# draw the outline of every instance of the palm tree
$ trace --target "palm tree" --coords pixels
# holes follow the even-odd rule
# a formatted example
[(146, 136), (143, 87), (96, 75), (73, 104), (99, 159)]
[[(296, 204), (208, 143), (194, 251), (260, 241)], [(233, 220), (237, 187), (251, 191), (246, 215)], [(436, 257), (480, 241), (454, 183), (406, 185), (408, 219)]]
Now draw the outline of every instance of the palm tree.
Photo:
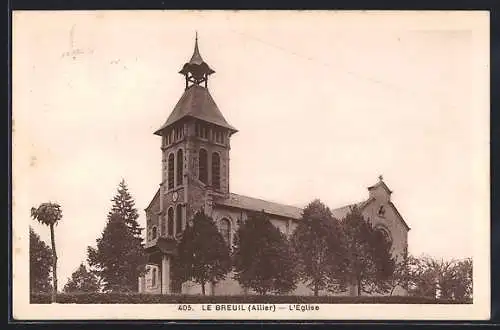
[(62, 218), (62, 212), (61, 208), (59, 204), (55, 203), (47, 202), (49, 203), (42, 203), (38, 208), (32, 207), (31, 210), (31, 217), (36, 220), (40, 223), (46, 225), (50, 227), (51, 238), (52, 254), (52, 277), (53, 281), (52, 296), (52, 303), (56, 303), (57, 287), (57, 256), (55, 242), (54, 231), (54, 227)]

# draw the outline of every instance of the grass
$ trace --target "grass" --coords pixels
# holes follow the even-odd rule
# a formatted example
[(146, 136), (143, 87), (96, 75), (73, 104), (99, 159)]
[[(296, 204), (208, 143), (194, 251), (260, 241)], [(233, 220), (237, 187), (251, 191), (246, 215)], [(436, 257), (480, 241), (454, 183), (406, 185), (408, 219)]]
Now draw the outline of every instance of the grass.
[[(252, 303), (297, 304), (468, 304), (472, 303), (472, 301), (458, 301), (444, 300), (425, 297), (401, 296), (388, 296), (378, 297), (362, 296), (358, 297), (348, 296), (300, 296), (270, 295), (262, 296), (258, 295), (236, 296), (210, 296), (188, 295), (170, 295), (127, 293), (60, 293), (57, 297), (57, 302), (62, 304), (66, 303), (71, 304), (182, 304), (229, 303), (229, 304)], [(51, 295), (42, 293), (32, 293), (30, 299), (30, 304), (48, 304), (51, 300)]]

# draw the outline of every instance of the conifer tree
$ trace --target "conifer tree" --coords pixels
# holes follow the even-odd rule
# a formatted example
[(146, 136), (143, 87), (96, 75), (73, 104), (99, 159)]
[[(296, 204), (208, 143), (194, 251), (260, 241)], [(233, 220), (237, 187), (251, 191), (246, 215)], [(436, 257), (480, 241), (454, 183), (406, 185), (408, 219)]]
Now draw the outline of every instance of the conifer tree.
[(347, 270), (343, 280), (347, 283), (356, 285), (357, 289), (357, 295), (361, 295), (362, 292), (371, 293), (375, 292), (382, 293), (386, 293), (391, 289), (387, 281), (394, 272), (395, 262), (390, 251), (390, 244), (381, 232), (373, 228), (370, 222), (365, 219), (357, 207), (352, 207), (351, 211), (348, 213), (342, 223), (343, 233), (345, 242), (347, 261)]
[(97, 239), (97, 248), (88, 247), (88, 263), (93, 269), (93, 273), (99, 276), (103, 286), (103, 290), (107, 292), (134, 291), (138, 291), (138, 277), (143, 274), (146, 260), (143, 248), (139, 243), (138, 239), (133, 236), (120, 214), (115, 213), (109, 219), (101, 237)]
[(62, 290), (67, 293), (78, 292), (84, 292), (88, 293), (93, 292), (98, 292), (99, 288), (98, 279), (93, 273), (89, 272), (83, 263), (81, 263), (78, 269), (73, 273), (71, 277), (66, 284)]
[(141, 235), (143, 228), (140, 227), (138, 221), (139, 216), (136, 208), (135, 207), (135, 202), (129, 191), (127, 186), (125, 180), (122, 179), (118, 186), (117, 193), (112, 200), (113, 204), (111, 209), (108, 215), (108, 221), (113, 214), (119, 214), (122, 219), (124, 219), (125, 223), (131, 232), (135, 237), (141, 237)]
[(112, 199), (113, 204), (107, 217), (108, 221), (102, 235), (97, 241), (97, 248), (88, 247), (88, 264), (90, 265), (92, 273), (97, 276), (105, 291), (138, 291), (138, 277), (144, 274), (145, 269), (146, 259), (141, 233), (143, 229), (139, 225), (137, 220), (139, 216), (133, 199), (124, 180), (119, 183), (116, 196)]
[(252, 289), (260, 294), (264, 295), (270, 292), (281, 293), (285, 293), (293, 290), (296, 286), (295, 264), (290, 246), (285, 236), (272, 224), (267, 216), (263, 211), (249, 216), (248, 220), (241, 224), (237, 232), (234, 246), (233, 261), (235, 272), (234, 277), (244, 289)]
[(215, 284), (226, 277), (231, 268), (231, 262), (228, 244), (227, 244), (211, 218), (206, 215), (203, 211), (198, 211), (193, 218), (192, 224), (186, 227), (183, 233), (182, 238), (178, 246), (178, 257), (176, 260), (175, 275), (176, 279), (182, 282), (190, 280), (201, 285), (203, 295), (206, 295), (206, 283), (211, 283)]
[(30, 267), (29, 271), (30, 275), (30, 292), (39, 293), (50, 293), (52, 289), (51, 280), (52, 252), (50, 248), (31, 227), (29, 227), (30, 241), (29, 253), (30, 257)]
[(297, 258), (298, 268), (297, 266), (298, 275), (313, 291), (315, 296), (318, 296), (320, 290), (328, 289), (332, 291), (342, 291), (344, 288), (341, 279), (346, 267), (346, 261), (344, 249), (342, 233), (339, 223), (333, 216), (329, 208), (319, 200), (313, 200), (303, 211), (302, 217), (297, 227), (294, 232), (291, 241)]

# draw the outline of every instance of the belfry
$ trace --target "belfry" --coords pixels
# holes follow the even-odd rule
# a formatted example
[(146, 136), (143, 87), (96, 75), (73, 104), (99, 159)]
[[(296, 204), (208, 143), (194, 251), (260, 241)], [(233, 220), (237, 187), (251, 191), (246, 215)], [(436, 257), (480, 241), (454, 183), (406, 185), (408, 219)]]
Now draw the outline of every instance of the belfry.
[(189, 83), (199, 85), (202, 83), (204, 83), (206, 89), (208, 86), (208, 79), (211, 74), (215, 73), (203, 59), (200, 54), (198, 44), (198, 37), (196, 33), (195, 46), (194, 51), (192, 56), (189, 62), (185, 63), (182, 69), (179, 73), (185, 75), (186, 85), (187, 90), (189, 86)]

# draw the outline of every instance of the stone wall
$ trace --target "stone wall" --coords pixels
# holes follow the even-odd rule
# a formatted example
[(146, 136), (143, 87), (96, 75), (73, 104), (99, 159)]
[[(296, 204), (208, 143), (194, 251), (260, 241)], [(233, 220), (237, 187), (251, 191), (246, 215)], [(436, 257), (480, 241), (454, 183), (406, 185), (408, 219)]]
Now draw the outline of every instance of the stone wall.
[(199, 170), (199, 150), (202, 148), (206, 150), (208, 155), (208, 185), (210, 185), (212, 181), (212, 155), (214, 151), (220, 154), (220, 178), (221, 192), (225, 193), (229, 193), (229, 166), (230, 162), (229, 155), (229, 147), (226, 145), (216, 144), (206, 141), (202, 141), (195, 139), (191, 139), (187, 144), (187, 160), (188, 165), (186, 169), (192, 177), (199, 178), (198, 168)]

